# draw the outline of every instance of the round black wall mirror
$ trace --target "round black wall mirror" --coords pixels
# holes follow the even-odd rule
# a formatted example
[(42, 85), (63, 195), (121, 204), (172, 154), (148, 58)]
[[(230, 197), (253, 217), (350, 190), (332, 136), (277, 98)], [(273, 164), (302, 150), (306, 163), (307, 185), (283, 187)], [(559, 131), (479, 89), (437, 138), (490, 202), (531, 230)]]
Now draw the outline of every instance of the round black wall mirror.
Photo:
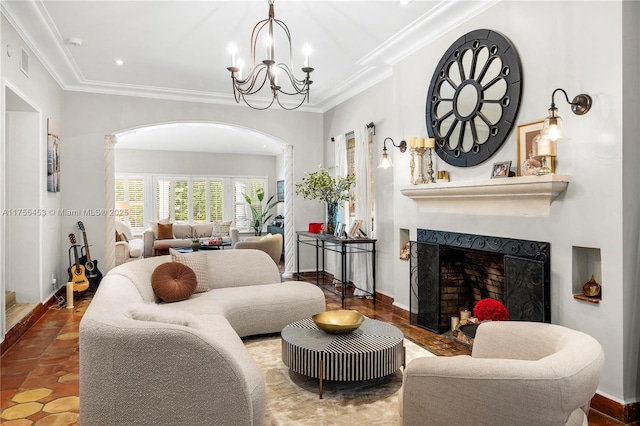
[(426, 101), (426, 121), (427, 133), (436, 140), (435, 149), (439, 157), (449, 164), (460, 167), (469, 167), (482, 163), (494, 155), (506, 139), (515, 121), (520, 102), (521, 90), (521, 75), (519, 58), (515, 49), (505, 37), (494, 31), (484, 29), (470, 32), (458, 39), (445, 53), (434, 71)]

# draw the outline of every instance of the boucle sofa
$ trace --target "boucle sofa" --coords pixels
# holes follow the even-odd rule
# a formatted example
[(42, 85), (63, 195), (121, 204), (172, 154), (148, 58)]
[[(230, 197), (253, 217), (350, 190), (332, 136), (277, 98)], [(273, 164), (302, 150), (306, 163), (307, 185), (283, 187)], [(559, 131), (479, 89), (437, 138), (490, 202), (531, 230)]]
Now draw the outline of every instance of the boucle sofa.
[[(205, 223), (191, 224), (178, 222), (172, 223), (166, 220), (158, 222), (149, 222), (149, 227), (143, 232), (144, 248), (144, 258), (154, 256), (154, 248), (158, 246), (174, 248), (186, 248), (191, 247), (193, 237), (195, 232), (201, 242), (216, 237), (222, 238), (223, 241), (231, 243), (232, 249), (239, 240), (239, 230), (231, 225), (232, 221), (218, 221)], [(165, 225), (171, 223), (172, 227), (172, 238), (159, 239), (158, 223)]]
[(186, 300), (172, 303), (158, 303), (151, 284), (151, 275), (158, 265), (172, 260), (171, 256), (160, 256), (127, 263), (111, 270), (104, 278), (80, 323), (80, 421), (83, 426), (102, 425), (256, 425), (262, 423), (265, 407), (265, 384), (261, 371), (244, 346), (241, 337), (245, 336), (279, 332), (289, 323), (325, 311), (324, 293), (314, 285), (302, 282), (281, 282), (278, 268), (266, 253), (256, 250), (206, 251), (210, 291), (194, 294)]
[(405, 368), (401, 393), (400, 410), (403, 425), (412, 426), (424, 425), (435, 426), (464, 425), (588, 425), (587, 414), (591, 399), (596, 391), (605, 357), (601, 346), (592, 336), (562, 326), (536, 322), (495, 321), (481, 323), (476, 332), (471, 356), (414, 358)]

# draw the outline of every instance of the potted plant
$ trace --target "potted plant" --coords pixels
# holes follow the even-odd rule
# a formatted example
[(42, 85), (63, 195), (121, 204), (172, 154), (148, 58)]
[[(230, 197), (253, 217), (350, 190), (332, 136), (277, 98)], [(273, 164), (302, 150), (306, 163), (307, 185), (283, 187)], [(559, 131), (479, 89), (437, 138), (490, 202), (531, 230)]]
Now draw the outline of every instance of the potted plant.
[(247, 194), (243, 193), (242, 194), (245, 200), (249, 205), (251, 209), (252, 217), (251, 225), (256, 236), (261, 236), (262, 231), (264, 224), (268, 222), (273, 215), (268, 212), (280, 202), (278, 201), (273, 201), (274, 196), (271, 196), (263, 206), (264, 190), (261, 188), (256, 191), (257, 203), (254, 203), (251, 198)]
[(346, 201), (349, 197), (350, 188), (355, 184), (355, 176), (351, 175), (346, 177), (338, 176), (335, 178), (331, 177), (330, 168), (319, 167), (317, 171), (312, 173), (305, 172), (305, 175), (300, 183), (296, 183), (296, 193), (306, 199), (316, 199), (326, 203), (326, 215), (327, 227), (326, 232), (331, 235), (335, 233), (335, 228), (339, 203)]

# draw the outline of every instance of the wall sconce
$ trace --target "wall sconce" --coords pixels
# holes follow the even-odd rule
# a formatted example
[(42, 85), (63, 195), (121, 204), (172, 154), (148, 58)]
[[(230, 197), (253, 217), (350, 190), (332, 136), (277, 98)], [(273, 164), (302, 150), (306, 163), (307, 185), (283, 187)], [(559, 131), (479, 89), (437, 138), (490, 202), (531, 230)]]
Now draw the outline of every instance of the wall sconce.
[(592, 103), (592, 98), (586, 94), (579, 94), (570, 102), (566, 92), (562, 88), (553, 90), (551, 106), (548, 111), (549, 115), (544, 122), (537, 145), (537, 156), (543, 157), (543, 168), (537, 173), (541, 175), (555, 172), (555, 158), (557, 154), (556, 142), (565, 137), (562, 124), (562, 120), (555, 105), (554, 99), (556, 92), (561, 91), (564, 95), (566, 100), (571, 106), (572, 112), (577, 115), (584, 115), (590, 110)]
[(551, 106), (548, 111), (549, 115), (545, 120), (540, 134), (547, 137), (554, 142), (564, 137), (561, 118), (558, 114), (557, 108), (555, 106), (554, 97), (557, 91), (561, 91), (564, 95), (566, 100), (571, 106), (572, 112), (577, 115), (584, 115), (590, 110), (592, 103), (592, 98), (586, 94), (579, 94), (570, 102), (567, 94), (563, 89), (559, 88), (552, 93), (552, 101)]
[(402, 153), (406, 152), (407, 146), (406, 141), (402, 140), (399, 145), (395, 144), (392, 138), (388, 137), (383, 140), (383, 152), (379, 163), (378, 168), (382, 168), (386, 169), (393, 166), (392, 162), (387, 153), (386, 142), (388, 140), (390, 140), (393, 146), (399, 148)]

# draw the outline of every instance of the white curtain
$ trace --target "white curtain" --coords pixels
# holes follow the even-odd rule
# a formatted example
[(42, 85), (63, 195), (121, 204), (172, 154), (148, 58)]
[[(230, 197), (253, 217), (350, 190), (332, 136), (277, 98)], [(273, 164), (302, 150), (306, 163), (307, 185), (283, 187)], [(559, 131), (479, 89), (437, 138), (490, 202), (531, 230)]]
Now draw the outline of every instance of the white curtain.
[[(334, 171), (335, 177), (341, 176), (346, 178), (348, 171), (348, 164), (347, 153), (346, 138), (344, 134), (342, 134), (334, 137), (335, 168)], [(334, 261), (335, 269), (334, 278), (339, 281), (342, 280), (341, 263), (340, 254), (335, 252), (334, 253)], [(338, 221), (343, 223), (347, 222), (344, 214), (346, 202), (339, 206)]]
[[(356, 184), (355, 187), (355, 218), (363, 221), (361, 228), (369, 237), (371, 234), (371, 229), (372, 216), (370, 194), (370, 186), (369, 135), (366, 126), (355, 129), (355, 156), (354, 160)], [(352, 279), (357, 288), (372, 292), (373, 290), (373, 265), (372, 258), (370, 253), (355, 253), (350, 255), (352, 268)], [(369, 244), (364, 245), (357, 245), (357, 247), (364, 250), (372, 248)], [(368, 294), (356, 289), (355, 295), (360, 296), (364, 296)]]

